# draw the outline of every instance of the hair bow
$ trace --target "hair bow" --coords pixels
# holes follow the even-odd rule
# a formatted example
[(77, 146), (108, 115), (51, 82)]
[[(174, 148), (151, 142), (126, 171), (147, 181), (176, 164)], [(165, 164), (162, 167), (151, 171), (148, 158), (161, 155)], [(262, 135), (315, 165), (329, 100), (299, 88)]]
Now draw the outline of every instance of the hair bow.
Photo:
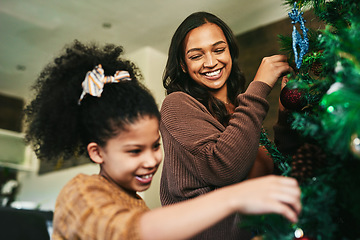
[(130, 75), (127, 71), (117, 71), (114, 76), (104, 76), (104, 71), (101, 64), (97, 65), (92, 71), (87, 72), (86, 76), (83, 82), (82, 83), (83, 91), (78, 102), (79, 106), (81, 101), (87, 93), (93, 96), (100, 97), (102, 93), (104, 85), (104, 84), (109, 83), (117, 83), (121, 81), (125, 81), (125, 80), (129, 81), (131, 80)]

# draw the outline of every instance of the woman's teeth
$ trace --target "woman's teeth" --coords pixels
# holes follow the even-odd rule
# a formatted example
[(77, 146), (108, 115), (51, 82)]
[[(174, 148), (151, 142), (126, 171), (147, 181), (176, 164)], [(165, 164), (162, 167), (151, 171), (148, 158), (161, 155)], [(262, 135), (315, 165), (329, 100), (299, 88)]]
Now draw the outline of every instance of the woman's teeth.
[(213, 72), (208, 72), (204, 74), (207, 76), (212, 77), (216, 75), (220, 74), (221, 69), (218, 70)]

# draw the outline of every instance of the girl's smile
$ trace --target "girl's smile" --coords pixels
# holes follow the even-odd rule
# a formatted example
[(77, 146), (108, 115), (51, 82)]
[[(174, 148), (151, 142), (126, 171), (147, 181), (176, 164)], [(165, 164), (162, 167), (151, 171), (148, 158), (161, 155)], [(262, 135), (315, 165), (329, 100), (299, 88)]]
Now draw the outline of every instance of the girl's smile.
[(109, 139), (104, 147), (98, 147), (98, 156), (94, 161), (97, 159), (101, 166), (100, 174), (109, 180), (113, 182), (122, 188), (132, 193), (144, 191), (148, 189), (162, 159), (162, 153), (160, 145), (159, 123), (157, 118), (145, 116), (126, 126), (126, 129), (121, 131), (118, 135), (113, 138)]

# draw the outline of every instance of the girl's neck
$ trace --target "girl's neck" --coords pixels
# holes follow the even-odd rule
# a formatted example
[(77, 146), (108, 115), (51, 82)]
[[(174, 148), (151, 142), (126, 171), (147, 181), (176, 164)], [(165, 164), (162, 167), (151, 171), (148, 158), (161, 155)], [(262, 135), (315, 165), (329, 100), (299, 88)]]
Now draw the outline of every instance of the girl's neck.
[(138, 198), (137, 195), (138, 194), (134, 191), (130, 191), (121, 186), (109, 176), (101, 170), (100, 169), (99, 175), (101, 176), (109, 182), (115, 185), (119, 188), (123, 190), (123, 191), (128, 193), (130, 195), (136, 198)]

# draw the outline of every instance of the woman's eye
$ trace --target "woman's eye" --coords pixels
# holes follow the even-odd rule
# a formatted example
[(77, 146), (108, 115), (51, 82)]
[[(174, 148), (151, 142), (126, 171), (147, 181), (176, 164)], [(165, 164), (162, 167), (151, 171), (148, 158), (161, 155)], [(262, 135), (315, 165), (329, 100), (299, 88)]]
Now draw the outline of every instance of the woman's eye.
[(201, 58), (201, 55), (193, 55), (188, 57), (190, 58), (188, 59), (192, 60), (196, 60)]
[(225, 48), (219, 48), (221, 49), (216, 49), (215, 52), (217, 53), (221, 53), (225, 51)]

